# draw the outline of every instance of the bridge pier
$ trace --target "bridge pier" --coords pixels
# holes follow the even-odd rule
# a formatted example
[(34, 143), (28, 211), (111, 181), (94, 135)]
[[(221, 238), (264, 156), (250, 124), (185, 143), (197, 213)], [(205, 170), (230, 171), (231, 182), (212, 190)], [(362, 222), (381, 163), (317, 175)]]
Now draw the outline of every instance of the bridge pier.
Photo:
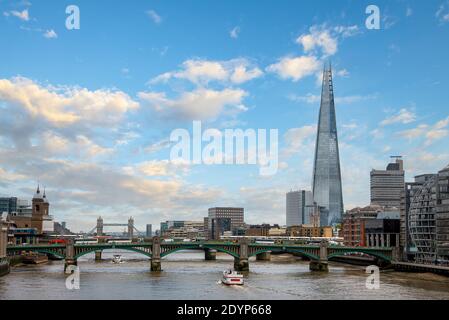
[(249, 271), (249, 264), (248, 259), (242, 258), (234, 258), (234, 270), (237, 271)]
[(9, 258), (8, 260), (7, 253), (7, 240), (8, 224), (6, 221), (0, 220), (0, 277), (9, 273), (10, 267)]
[(77, 259), (75, 259), (75, 254), (74, 241), (71, 239), (67, 241), (66, 248), (66, 252), (64, 268), (64, 273), (66, 274), (70, 274), (72, 273), (69, 267), (70, 266), (76, 266), (77, 264)]
[(216, 260), (216, 256), (217, 250), (213, 249), (206, 249), (204, 250), (205, 256), (205, 260), (208, 261)]
[(309, 269), (312, 271), (327, 272), (329, 271), (328, 264), (328, 244), (325, 240), (320, 243), (320, 249), (319, 260), (311, 260), (309, 264)]
[(329, 270), (327, 261), (323, 261), (319, 260), (320, 261), (315, 260), (311, 260), (309, 264), (309, 269), (312, 271), (328, 272)]
[(264, 252), (256, 255), (256, 260), (259, 261), (270, 261), (271, 259), (271, 251), (266, 251), (268, 252)]
[(237, 271), (249, 271), (249, 269), (248, 240), (246, 239), (242, 239), (238, 241), (240, 246), (239, 251), (239, 257), (235, 257), (234, 260), (234, 270)]
[(102, 259), (102, 250), (97, 250), (99, 251), (95, 251), (95, 261), (101, 261)]
[(158, 237), (153, 237), (152, 244), (152, 250), (151, 267), (151, 271), (154, 272), (158, 272), (162, 271), (161, 266), (161, 255), (160, 238)]

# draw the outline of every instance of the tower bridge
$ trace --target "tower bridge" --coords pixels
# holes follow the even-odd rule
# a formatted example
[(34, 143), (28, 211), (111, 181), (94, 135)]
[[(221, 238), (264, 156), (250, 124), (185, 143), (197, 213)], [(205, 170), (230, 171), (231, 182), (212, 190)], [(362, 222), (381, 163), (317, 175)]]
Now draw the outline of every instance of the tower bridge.
[(328, 271), (328, 260), (340, 256), (356, 253), (363, 253), (377, 258), (388, 263), (399, 260), (399, 255), (396, 249), (392, 248), (353, 247), (333, 246), (324, 241), (318, 245), (280, 244), (263, 244), (251, 243), (246, 239), (239, 239), (238, 242), (220, 241), (174, 242), (165, 243), (158, 237), (154, 237), (148, 242), (122, 243), (77, 244), (70, 240), (65, 244), (17, 246), (7, 246), (7, 252), (9, 256), (17, 255), (23, 252), (37, 252), (55, 255), (65, 260), (65, 271), (69, 265), (77, 265), (77, 260), (82, 256), (94, 252), (102, 252), (103, 250), (116, 249), (126, 250), (140, 253), (150, 258), (151, 271), (161, 271), (161, 259), (180, 250), (201, 250), (205, 252), (205, 260), (216, 260), (216, 252), (222, 252), (232, 256), (234, 260), (234, 269), (238, 271), (249, 271), (249, 259), (254, 256), (258, 260), (269, 260), (271, 252), (297, 254), (306, 257), (310, 260), (310, 271)]
[(142, 233), (134, 226), (134, 221), (133, 216), (129, 218), (127, 223), (104, 223), (104, 219), (100, 216), (97, 220), (97, 222), (96, 226), (89, 231), (88, 234), (93, 234), (96, 232), (96, 236), (100, 236), (104, 235), (104, 227), (127, 227), (127, 235), (131, 240), (134, 236), (134, 231), (136, 231), (138, 235)]

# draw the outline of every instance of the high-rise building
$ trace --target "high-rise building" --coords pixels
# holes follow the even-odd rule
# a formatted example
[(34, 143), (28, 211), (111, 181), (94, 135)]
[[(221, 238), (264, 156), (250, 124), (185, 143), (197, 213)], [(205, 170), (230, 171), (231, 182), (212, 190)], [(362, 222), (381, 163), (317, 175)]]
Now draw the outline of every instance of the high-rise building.
[(405, 184), (403, 161), (400, 157), (393, 157), (396, 158), (395, 162), (388, 164), (386, 170), (372, 170), (370, 175), (371, 177), (370, 181), (371, 185), (370, 189), (371, 193), (371, 204), (383, 206), (400, 208), (401, 202), (401, 193), (403, 192)]
[(230, 218), (230, 230), (225, 230), (231, 232), (235, 229), (239, 228), (244, 227), (244, 208), (226, 207), (215, 207), (208, 209), (208, 223), (209, 239), (214, 239), (215, 233), (216, 235), (216, 230), (225, 228), (227, 225), (227, 223), (224, 219), (220, 224), (218, 219), (224, 218), (222, 219)]
[(437, 258), (437, 262), (444, 261), (449, 264), (449, 165), (442, 170), (438, 173), (437, 196), (436, 223), (436, 236)]
[(414, 255), (417, 249), (413, 246), (410, 235), (409, 226), (410, 206), (413, 199), (416, 193), (421, 189), (423, 185), (433, 177), (434, 177), (434, 174), (425, 174), (416, 176), (414, 182), (407, 182), (401, 194), (400, 215), (400, 246), (403, 250), (404, 260), (414, 260)]
[(415, 193), (410, 205), (408, 222), (409, 231), (412, 242), (416, 249), (415, 262), (442, 265), (446, 266), (449, 265), (449, 165), (436, 174), (431, 175)]
[(14, 212), (17, 212), (17, 205), (18, 199), (15, 197), (0, 197), (0, 214), (4, 212), (8, 212), (6, 213), (11, 214)]
[(146, 227), (146, 237), (151, 238), (152, 236), (152, 224), (147, 224)]
[(288, 227), (296, 225), (309, 224), (310, 222), (311, 209), (313, 205), (313, 196), (311, 191), (300, 190), (298, 191), (291, 191), (286, 194), (286, 223)]
[(334, 102), (334, 93), (331, 66), (324, 68), (319, 118), (316, 145), (313, 176), (313, 197), (318, 206), (326, 208), (327, 212), (327, 223), (324, 225), (332, 225), (340, 222), (343, 212), (343, 201), (340, 162), (336, 118), (336, 114)]

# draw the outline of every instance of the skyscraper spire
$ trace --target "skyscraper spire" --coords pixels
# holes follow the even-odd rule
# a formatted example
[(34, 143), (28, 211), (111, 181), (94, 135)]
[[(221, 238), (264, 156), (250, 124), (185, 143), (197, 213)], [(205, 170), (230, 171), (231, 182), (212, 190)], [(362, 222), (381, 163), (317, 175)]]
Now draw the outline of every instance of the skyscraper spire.
[(320, 206), (326, 208), (327, 214), (327, 218), (321, 220), (327, 221), (327, 225), (331, 225), (340, 222), (343, 211), (343, 203), (341, 177), (336, 117), (334, 101), (334, 93), (331, 66), (329, 62), (329, 67), (324, 66), (321, 100), (316, 145), (314, 166), (313, 179), (313, 191), (314, 201)]

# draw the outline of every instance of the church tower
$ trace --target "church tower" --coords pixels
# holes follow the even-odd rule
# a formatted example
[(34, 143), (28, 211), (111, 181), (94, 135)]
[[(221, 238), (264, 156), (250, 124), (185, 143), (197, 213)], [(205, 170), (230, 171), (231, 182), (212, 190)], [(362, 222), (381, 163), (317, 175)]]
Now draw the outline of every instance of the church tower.
[(40, 190), (40, 186), (38, 185), (36, 192), (33, 197), (32, 202), (32, 210), (31, 227), (37, 229), (38, 234), (42, 234), (43, 230), (43, 225), (44, 217), (49, 215), (49, 203), (46, 197), (45, 189), (43, 195)]

